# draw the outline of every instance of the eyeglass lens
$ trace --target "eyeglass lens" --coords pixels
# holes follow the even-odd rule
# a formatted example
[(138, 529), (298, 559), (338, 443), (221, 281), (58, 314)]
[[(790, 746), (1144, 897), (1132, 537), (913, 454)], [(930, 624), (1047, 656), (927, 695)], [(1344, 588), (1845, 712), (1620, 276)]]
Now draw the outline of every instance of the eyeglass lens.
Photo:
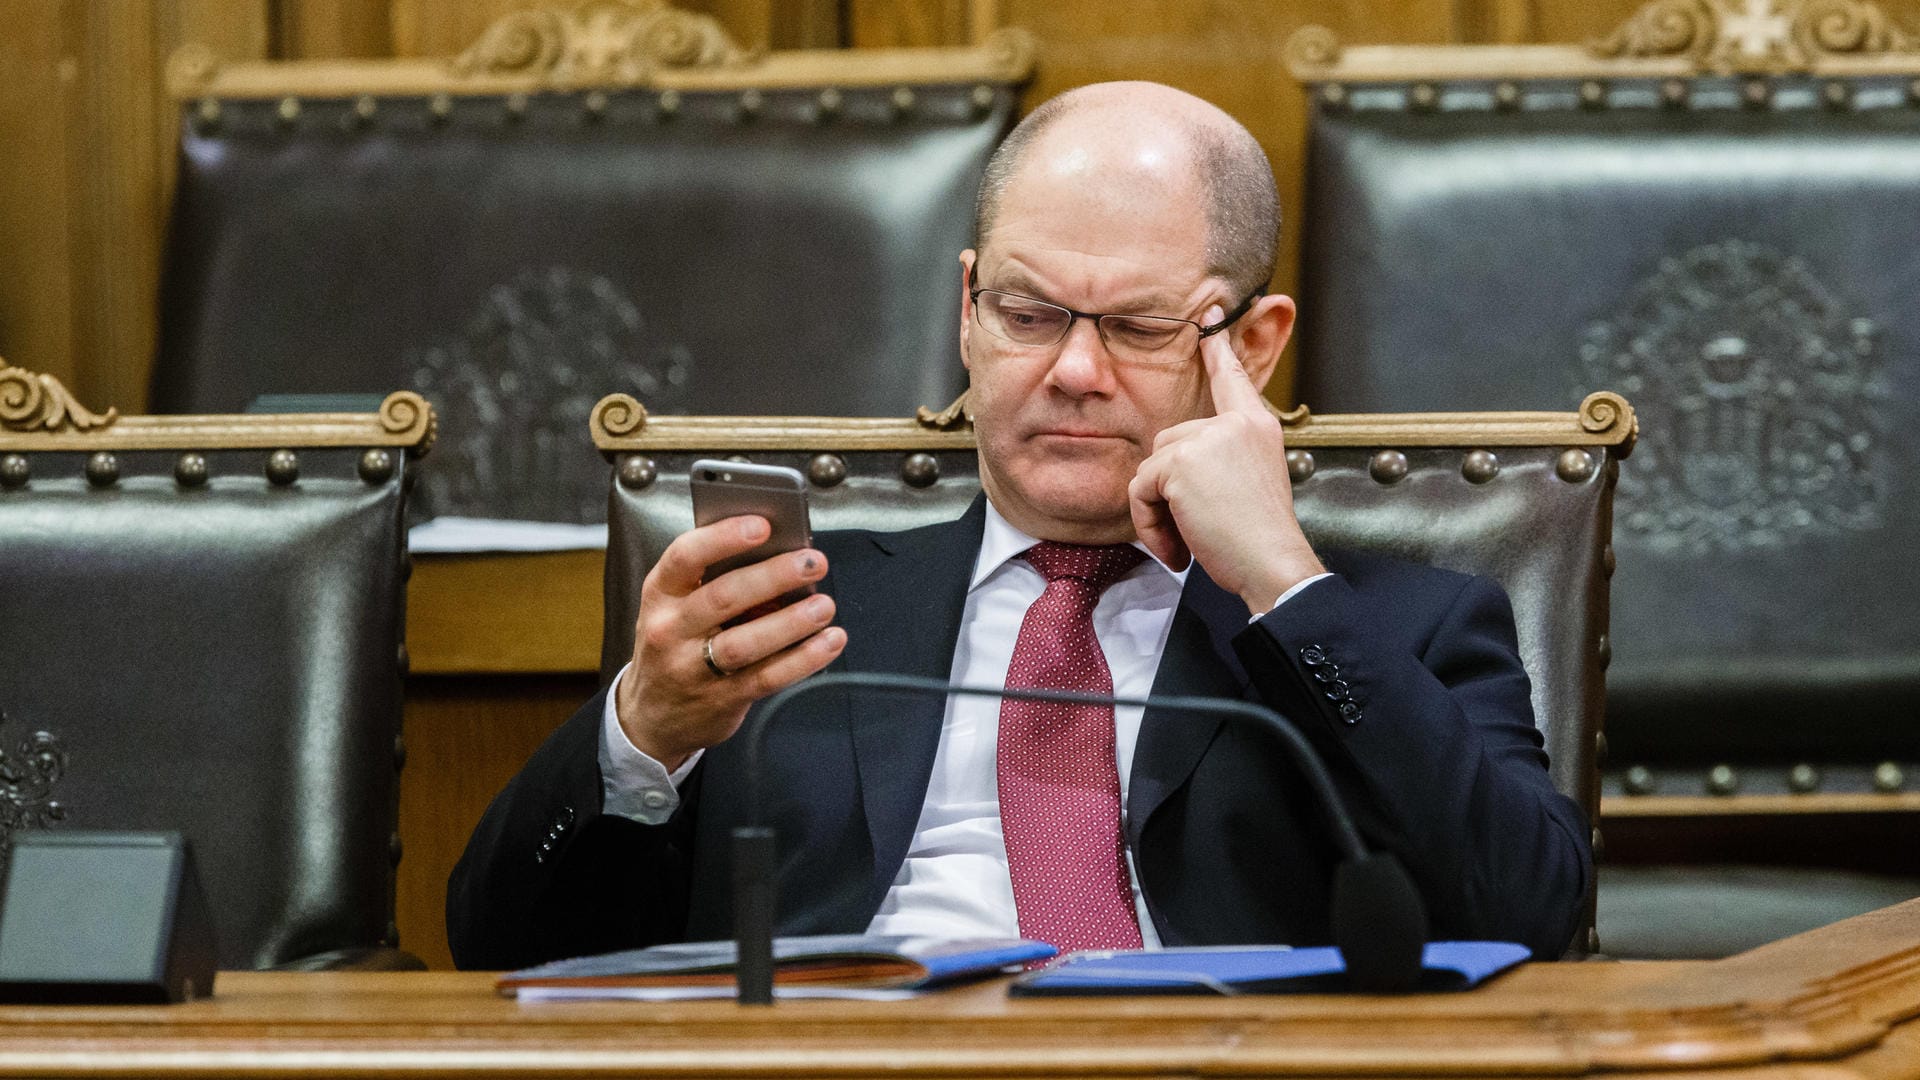
[[(1108, 349), (1121, 358), (1151, 363), (1177, 363), (1191, 355), (1198, 343), (1199, 329), (1195, 324), (1182, 320), (1147, 316), (1105, 315), (1098, 318), (1097, 327)], [(977, 308), (982, 326), (996, 335), (1021, 345), (1050, 346), (1065, 337), (1075, 316), (1066, 309), (1024, 297), (984, 289), (978, 295)]]

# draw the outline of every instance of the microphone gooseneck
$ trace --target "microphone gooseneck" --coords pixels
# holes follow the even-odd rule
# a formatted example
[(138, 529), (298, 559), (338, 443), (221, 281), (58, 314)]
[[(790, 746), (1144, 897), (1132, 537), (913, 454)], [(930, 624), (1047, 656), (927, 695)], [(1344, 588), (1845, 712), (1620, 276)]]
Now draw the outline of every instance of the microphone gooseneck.
[(737, 952), (738, 1001), (742, 1004), (771, 1004), (773, 997), (773, 937), (776, 898), (774, 833), (763, 821), (762, 772), (765, 733), (772, 719), (801, 696), (838, 686), (900, 693), (974, 696), (1070, 704), (1133, 706), (1227, 716), (1258, 723), (1277, 736), (1324, 810), (1342, 859), (1334, 878), (1331, 927), (1354, 988), (1372, 993), (1410, 990), (1418, 978), (1427, 929), (1424, 907), (1405, 869), (1389, 854), (1369, 852), (1320, 758), (1298, 728), (1271, 708), (1241, 700), (1190, 696), (1124, 697), (1055, 690), (972, 686), (892, 673), (822, 673), (776, 692), (747, 721), (738, 737), (743, 739), (748, 781), (747, 824), (734, 830), (734, 918)]

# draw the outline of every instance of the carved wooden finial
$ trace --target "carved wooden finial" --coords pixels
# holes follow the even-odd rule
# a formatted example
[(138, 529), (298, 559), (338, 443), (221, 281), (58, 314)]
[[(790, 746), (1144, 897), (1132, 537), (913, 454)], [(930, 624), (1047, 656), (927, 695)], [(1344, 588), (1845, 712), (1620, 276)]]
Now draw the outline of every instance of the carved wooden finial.
[(755, 57), (735, 44), (714, 17), (675, 9), (663, 0), (583, 0), (566, 6), (551, 5), (513, 12), (490, 25), (475, 44), (451, 62), (457, 75), (528, 75), (558, 86), (579, 83), (645, 83), (655, 71), (666, 69), (726, 67), (748, 63)]
[(1872, 0), (1651, 0), (1606, 37), (1590, 43), (1589, 51), (1597, 57), (1621, 59), (1685, 57), (1700, 71), (1722, 73), (1776, 73), (1809, 71), (1826, 58), (1920, 53), (1920, 38), (1898, 25)]
[(0, 428), (19, 432), (84, 432), (114, 424), (119, 415), (117, 409), (109, 408), (105, 414), (97, 414), (80, 405), (69, 391), (54, 377), (10, 365), (0, 357)]
[(970, 428), (972, 420), (966, 409), (969, 391), (963, 391), (956, 399), (945, 408), (937, 412), (921, 405), (916, 411), (915, 420), (921, 427), (936, 431), (951, 431)]

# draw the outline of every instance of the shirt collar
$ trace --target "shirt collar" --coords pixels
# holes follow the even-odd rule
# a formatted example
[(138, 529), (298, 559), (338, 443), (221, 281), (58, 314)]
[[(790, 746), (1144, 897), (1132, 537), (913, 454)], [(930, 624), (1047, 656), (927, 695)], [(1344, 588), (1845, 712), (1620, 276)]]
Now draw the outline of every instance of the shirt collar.
[[(982, 543), (968, 587), (969, 593), (978, 588), (989, 576), (1006, 563), (1041, 542), (1010, 524), (988, 499)], [(1183, 587), (1192, 567), (1175, 570), (1162, 563), (1137, 539), (1131, 544), (1149, 557), (1142, 565), (1157, 567)]]

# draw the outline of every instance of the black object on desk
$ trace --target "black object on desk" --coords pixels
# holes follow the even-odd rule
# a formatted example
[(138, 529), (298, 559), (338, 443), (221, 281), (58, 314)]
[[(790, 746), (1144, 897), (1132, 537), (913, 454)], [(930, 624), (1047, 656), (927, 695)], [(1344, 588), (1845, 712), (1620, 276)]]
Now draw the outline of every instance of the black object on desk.
[(187, 840), (177, 833), (91, 832), (68, 831), (18, 834), (0, 891), (0, 1004), (154, 1004), (179, 1002), (211, 994), (217, 953), (209, 913)]

